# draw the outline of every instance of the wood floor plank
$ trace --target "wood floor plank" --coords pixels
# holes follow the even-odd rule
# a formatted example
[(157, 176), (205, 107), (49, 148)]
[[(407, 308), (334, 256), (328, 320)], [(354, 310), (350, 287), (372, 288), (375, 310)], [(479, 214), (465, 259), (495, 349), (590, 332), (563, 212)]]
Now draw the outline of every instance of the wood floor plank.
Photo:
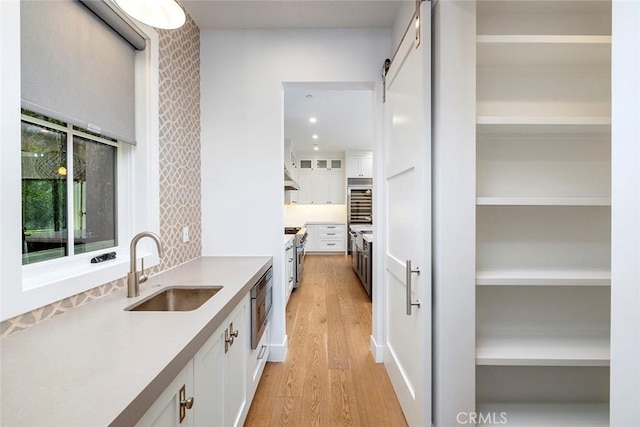
[(298, 427), (302, 426), (301, 421), (301, 397), (288, 397), (278, 396), (275, 401), (269, 424), (272, 427)]
[(246, 426), (368, 426), (394, 427), (407, 425), (383, 364), (375, 364), (369, 349), (371, 329), (371, 303), (352, 269), (349, 256), (337, 256), (311, 255), (306, 258), (305, 273), (300, 287), (292, 293), (287, 308), (287, 333), (289, 337), (289, 348), (286, 361), (282, 363), (268, 363), (247, 418)]
[(360, 421), (360, 413), (358, 408), (352, 374), (350, 370), (329, 370), (331, 389), (331, 404), (330, 409), (332, 426), (358, 426), (362, 425)]
[(329, 369), (350, 369), (346, 338), (344, 324), (344, 319), (342, 315), (341, 304), (337, 292), (333, 292), (327, 291), (327, 316), (328, 338), (328, 363)]
[(308, 316), (308, 308), (310, 304), (302, 299), (298, 306), (296, 320), (296, 326), (289, 341), (289, 347), (287, 357), (283, 364), (278, 396), (298, 397), (302, 397), (305, 378), (307, 351), (307, 343), (309, 321)]
[(330, 426), (330, 404), (329, 373), (327, 361), (327, 353), (326, 334), (314, 333), (309, 336), (308, 342), (306, 379), (304, 383), (304, 388), (302, 404), (302, 426)]

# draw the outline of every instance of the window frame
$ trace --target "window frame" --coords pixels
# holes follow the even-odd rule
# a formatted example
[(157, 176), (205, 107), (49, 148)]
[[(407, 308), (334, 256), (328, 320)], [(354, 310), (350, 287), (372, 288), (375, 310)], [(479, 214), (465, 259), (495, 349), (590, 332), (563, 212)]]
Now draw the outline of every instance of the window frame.
[[(73, 180), (67, 179), (65, 183), (67, 191), (67, 249), (68, 255), (27, 264), (23, 264), (23, 277), (29, 277), (33, 272), (46, 275), (54, 274), (56, 270), (62, 268), (74, 267), (80, 258), (80, 265), (86, 263), (86, 257), (90, 259), (102, 253), (116, 251), (121, 248), (122, 236), (120, 232), (120, 224), (127, 221), (122, 215), (126, 215), (124, 211), (120, 209), (121, 204), (118, 198), (121, 193), (126, 191), (120, 180), (120, 166), (119, 162), (122, 158), (120, 152), (125, 144), (121, 141), (114, 141), (80, 129), (70, 123), (63, 125), (22, 113), (21, 121), (44, 128), (52, 129), (65, 134), (67, 147), (66, 154), (66, 165), (73, 165), (75, 136), (116, 148), (116, 178), (115, 199), (116, 207), (115, 211), (116, 237), (118, 245), (81, 253), (75, 253), (75, 244), (74, 239), (75, 221)], [(23, 288), (27, 288), (33, 283), (27, 283), (27, 287), (23, 282)], [(73, 167), (66, 168), (73, 174)]]
[[(0, 139), (12, 143), (5, 143), (0, 153), (2, 207), (0, 213), (0, 315), (2, 321), (125, 277), (129, 269), (129, 241), (135, 233), (145, 230), (159, 233), (160, 223), (159, 196), (159, 45), (158, 34), (153, 28), (127, 20), (147, 38), (147, 49), (135, 53), (135, 116), (137, 145), (122, 144), (117, 156), (118, 167), (117, 174), (118, 243), (116, 259), (96, 264), (90, 264), (91, 254), (84, 254), (22, 266), (21, 250), (22, 232), (21, 191), (21, 160), (20, 35), (20, 2), (0, 2), (0, 60), (3, 65), (0, 77), (2, 92), (0, 99)], [(138, 250), (138, 257), (144, 257), (146, 267), (152, 267), (160, 262), (152, 242), (141, 241)], [(104, 1), (116, 10), (112, 0)]]

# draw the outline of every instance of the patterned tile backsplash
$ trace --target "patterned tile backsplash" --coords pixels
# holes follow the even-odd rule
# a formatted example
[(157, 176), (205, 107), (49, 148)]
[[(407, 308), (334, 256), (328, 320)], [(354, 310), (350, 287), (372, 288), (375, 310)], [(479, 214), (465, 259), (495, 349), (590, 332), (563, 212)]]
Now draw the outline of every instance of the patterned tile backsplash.
[[(176, 266), (201, 255), (201, 190), (200, 155), (200, 32), (194, 21), (189, 16), (186, 24), (178, 30), (159, 30), (159, 119), (160, 217), (161, 237), (165, 253), (160, 265), (151, 270), (152, 274)], [(126, 285), (124, 277), (117, 280), (45, 306), (0, 323), (0, 339), (50, 318), (96, 300)], [(185, 225), (189, 227), (189, 240), (186, 244), (182, 242), (182, 229)]]

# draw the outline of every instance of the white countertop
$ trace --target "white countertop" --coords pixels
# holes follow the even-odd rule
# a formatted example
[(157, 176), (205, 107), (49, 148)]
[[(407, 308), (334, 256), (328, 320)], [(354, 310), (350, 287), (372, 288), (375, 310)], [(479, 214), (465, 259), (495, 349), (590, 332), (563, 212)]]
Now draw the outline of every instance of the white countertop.
[(342, 221), (341, 222), (331, 221), (309, 221), (304, 224), (309, 225), (346, 225), (346, 222)]
[(291, 241), (294, 239), (295, 235), (293, 234), (284, 234), (284, 237), (283, 244), (286, 245)]
[(373, 233), (363, 233), (362, 235), (364, 240), (368, 242), (373, 243), (374, 241), (374, 237)]
[[(139, 298), (127, 298), (125, 288), (1, 340), (1, 390), (0, 425), (7, 427), (22, 426), (82, 426), (133, 425), (189, 361), (272, 263), (271, 257), (202, 257), (152, 277), (141, 286)], [(128, 312), (123, 309), (168, 285), (197, 285), (223, 285), (219, 292), (198, 309), (188, 312)]]

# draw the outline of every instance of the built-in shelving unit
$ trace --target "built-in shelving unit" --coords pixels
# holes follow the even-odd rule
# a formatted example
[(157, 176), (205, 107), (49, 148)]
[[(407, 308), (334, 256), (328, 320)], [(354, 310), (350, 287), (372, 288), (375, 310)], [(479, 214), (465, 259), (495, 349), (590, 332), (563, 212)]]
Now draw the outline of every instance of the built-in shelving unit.
[(492, 414), (499, 419), (479, 421), (477, 426), (496, 424), (504, 412), (510, 426), (608, 425), (610, 339), (611, 217), (611, 3), (606, 1), (477, 1), (476, 136), (476, 398), (478, 414)]

